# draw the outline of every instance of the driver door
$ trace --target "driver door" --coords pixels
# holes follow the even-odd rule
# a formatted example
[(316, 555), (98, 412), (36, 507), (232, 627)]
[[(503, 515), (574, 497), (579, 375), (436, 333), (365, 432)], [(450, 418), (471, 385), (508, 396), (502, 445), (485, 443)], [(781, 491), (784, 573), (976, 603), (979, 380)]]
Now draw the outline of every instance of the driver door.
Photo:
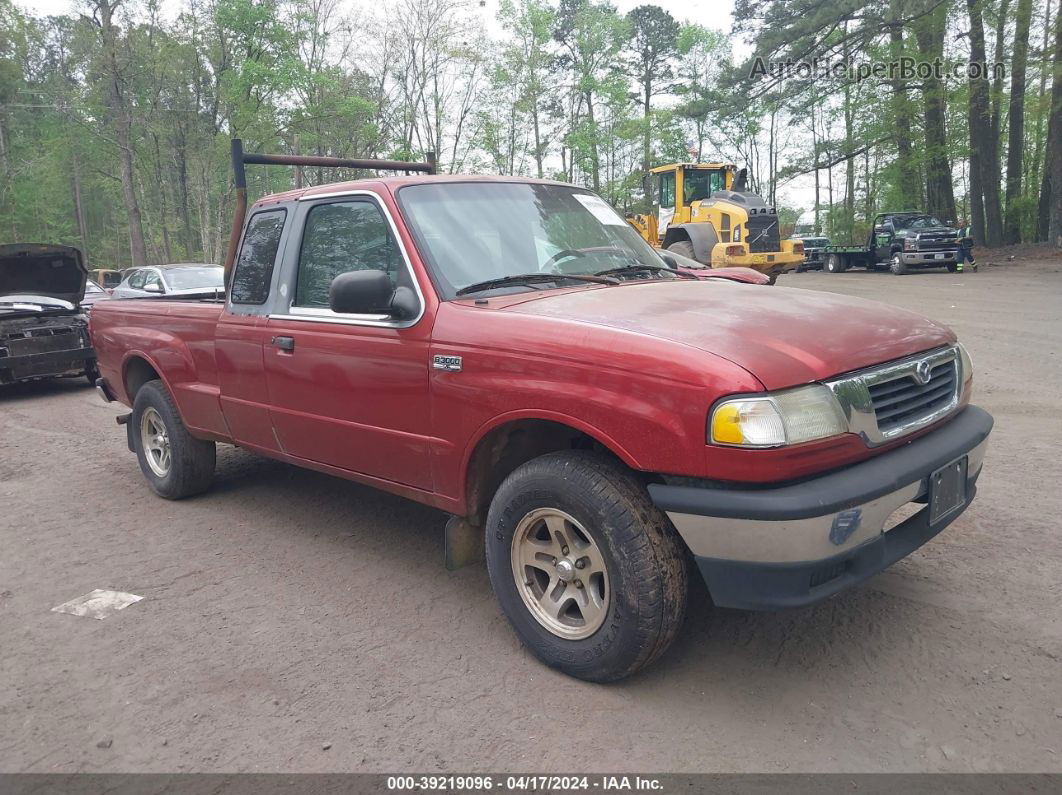
[(878, 226), (882, 227), (882, 231), (878, 231), (876, 226), (874, 233), (874, 252), (876, 260), (880, 262), (891, 258), (891, 246), (895, 233), (894, 226), (891, 220), (886, 220), (884, 223)]
[(369, 269), (386, 271), (395, 286), (410, 286), (424, 304), (406, 255), (396, 238), (387, 210), (368, 192), (300, 205), (302, 228), (295, 267), (289, 269), (280, 294), (285, 297), (286, 310), (280, 308), (266, 320), (264, 359), (272, 422), (278, 444), (287, 454), (340, 469), (430, 490), (429, 359), (430, 322), (397, 322), (384, 315), (346, 315), (330, 311), (328, 294), (331, 281), (341, 273)]

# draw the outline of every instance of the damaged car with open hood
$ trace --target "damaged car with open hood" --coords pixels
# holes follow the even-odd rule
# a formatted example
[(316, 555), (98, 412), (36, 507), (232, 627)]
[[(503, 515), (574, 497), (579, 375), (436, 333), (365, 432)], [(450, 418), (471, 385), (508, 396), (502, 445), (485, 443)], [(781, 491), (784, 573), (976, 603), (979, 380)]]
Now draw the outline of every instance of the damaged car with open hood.
[(0, 245), (0, 385), (45, 378), (86, 376), (91, 384), (97, 377), (96, 358), (89, 339), (87, 319), (80, 306), (85, 294), (87, 273), (81, 252), (76, 248), (58, 245), (30, 244)]

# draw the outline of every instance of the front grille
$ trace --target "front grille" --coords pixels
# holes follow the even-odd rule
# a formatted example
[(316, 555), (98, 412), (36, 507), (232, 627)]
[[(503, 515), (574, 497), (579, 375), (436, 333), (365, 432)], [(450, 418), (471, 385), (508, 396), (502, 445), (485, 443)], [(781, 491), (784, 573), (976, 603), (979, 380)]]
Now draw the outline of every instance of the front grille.
[(776, 214), (763, 213), (763, 214), (750, 215), (746, 224), (747, 230), (747, 240), (750, 252), (754, 253), (775, 252), (780, 251), (780, 239), (778, 218)]
[(4, 343), (10, 357), (31, 355), (69, 350), (77, 350), (85, 347), (85, 342), (80, 335), (68, 329), (66, 333), (43, 335), (37, 335), (20, 338), (10, 338)]
[(945, 407), (954, 400), (957, 387), (957, 359), (952, 359), (938, 364), (930, 369), (930, 378), (923, 384), (919, 382), (913, 374), (905, 374), (893, 379), (868, 385), (868, 390), (879, 430), (885, 434), (912, 423), (916, 423)]
[(930, 233), (921, 233), (917, 239), (917, 248), (922, 251), (931, 250), (942, 250), (953, 249), (957, 246), (954, 234)]

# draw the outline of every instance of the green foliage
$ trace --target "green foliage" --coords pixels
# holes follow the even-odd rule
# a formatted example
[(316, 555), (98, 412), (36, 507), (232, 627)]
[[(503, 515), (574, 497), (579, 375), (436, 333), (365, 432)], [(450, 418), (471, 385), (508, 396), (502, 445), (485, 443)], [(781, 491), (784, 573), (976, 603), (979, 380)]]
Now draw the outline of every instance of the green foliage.
[[(124, 0), (115, 11), (113, 48), (109, 49), (93, 8), (105, 0), (83, 0), (85, 14), (36, 18), (0, 0), (0, 240), (37, 240), (80, 245), (95, 264), (128, 265), (133, 215), (121, 181), (120, 123), (127, 117), (136, 203), (149, 260), (219, 261), (225, 249), (232, 199), (227, 142), (238, 134), (248, 150), (416, 160), (435, 150), (443, 169), (552, 177), (594, 188), (620, 208), (646, 212), (653, 206), (643, 167), (693, 159), (732, 161), (749, 168), (751, 187), (787, 206), (779, 212), (815, 214), (827, 235), (858, 240), (873, 212), (920, 203), (943, 157), (961, 215), (969, 210), (969, 82), (949, 70), (968, 56), (966, 4), (923, 6), (895, 0), (878, 5), (852, 0), (737, 0), (732, 34), (682, 22), (650, 1), (622, 15), (605, 0), (500, 0), (497, 17), (502, 36), (490, 41), (476, 0), (405, 0), (353, 8), (341, 0), (189, 0), (178, 15), (163, 13), (159, 0)], [(738, 35), (769, 62), (794, 57), (867, 64), (934, 49), (943, 34), (943, 153), (926, 145), (928, 90), (922, 81), (849, 80), (842, 76), (750, 79), (750, 62), (735, 63), (730, 42)], [(1054, 66), (1040, 10), (1031, 29), (1022, 190), (1014, 205), (1026, 240), (1034, 239), (1040, 186), (1051, 157), (1047, 143)], [(294, 168), (248, 169), (251, 198), (295, 185)], [(361, 176), (334, 169), (302, 168), (303, 185)], [(990, 52), (1000, 3), (985, 5)], [(1003, 53), (1014, 52), (1012, 26), (1003, 24)], [(1003, 81), (993, 96), (1005, 108), (1010, 84)], [(902, 163), (898, 155), (904, 135), (911, 143)], [(1006, 156), (1004, 128), (998, 158)]]

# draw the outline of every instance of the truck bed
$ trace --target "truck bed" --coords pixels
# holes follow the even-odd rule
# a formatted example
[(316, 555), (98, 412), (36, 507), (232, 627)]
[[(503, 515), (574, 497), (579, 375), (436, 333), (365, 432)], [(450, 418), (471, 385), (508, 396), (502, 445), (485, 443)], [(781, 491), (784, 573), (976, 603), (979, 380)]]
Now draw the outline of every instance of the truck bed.
[(181, 408), (187, 425), (192, 429), (220, 440), (229, 440), (229, 434), (221, 412), (215, 349), (216, 328), (225, 304), (214, 299), (179, 299), (135, 298), (100, 301), (95, 305), (90, 317), (90, 327), (97, 354), (100, 372), (122, 402), (131, 403), (126, 392), (131, 379), (145, 377), (132, 361), (137, 358), (148, 362), (163, 379)]

